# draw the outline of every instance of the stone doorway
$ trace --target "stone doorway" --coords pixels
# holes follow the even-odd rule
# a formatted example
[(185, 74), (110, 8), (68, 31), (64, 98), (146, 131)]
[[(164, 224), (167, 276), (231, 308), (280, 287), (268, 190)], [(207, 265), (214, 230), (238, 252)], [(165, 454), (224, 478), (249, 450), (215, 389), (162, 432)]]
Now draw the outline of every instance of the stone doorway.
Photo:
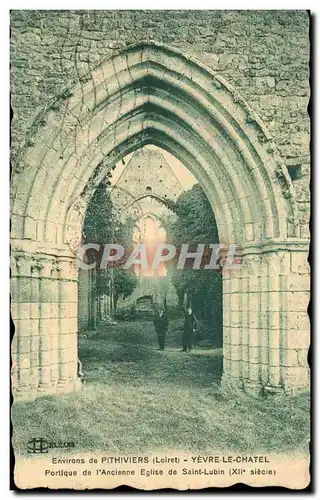
[(192, 58), (187, 58), (177, 50), (155, 43), (143, 43), (126, 49), (110, 58), (47, 105), (36, 121), (20, 152), (12, 183), (12, 315), (16, 329), (12, 345), (12, 378), (15, 397), (24, 399), (42, 394), (71, 391), (80, 386), (77, 376), (77, 270), (75, 254), (80, 243), (83, 216), (94, 189), (115, 163), (127, 154), (146, 144), (154, 144), (174, 154), (195, 176), (208, 197), (216, 217), (220, 241), (238, 245), (243, 266), (241, 270), (223, 275), (223, 386), (232, 390), (244, 389), (248, 393), (259, 394), (263, 391), (291, 393), (308, 387), (308, 369), (309, 323), (306, 311), (309, 298), (308, 267), (307, 259), (308, 241), (300, 231), (296, 201), (291, 179), (270, 134), (257, 115), (229, 83)]

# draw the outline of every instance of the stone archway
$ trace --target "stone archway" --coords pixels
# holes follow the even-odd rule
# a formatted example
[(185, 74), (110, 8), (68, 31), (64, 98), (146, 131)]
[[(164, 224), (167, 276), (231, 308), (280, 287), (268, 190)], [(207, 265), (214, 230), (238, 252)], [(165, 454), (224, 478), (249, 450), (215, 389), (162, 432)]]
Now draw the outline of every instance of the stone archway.
[(286, 168), (269, 133), (259, 118), (237, 92), (221, 77), (190, 57), (185, 57), (177, 50), (155, 43), (146, 42), (130, 47), (107, 60), (48, 104), (31, 128), (15, 165), (12, 182), (12, 314), (16, 330), (13, 341), (13, 389), (17, 398), (73, 390), (77, 385), (77, 274), (75, 252), (80, 243), (83, 214), (95, 188), (116, 162), (129, 153), (147, 144), (154, 144), (173, 154), (192, 172), (207, 195), (215, 215), (221, 243), (237, 243), (244, 267), (236, 273), (226, 273), (223, 277), (224, 327), (224, 362), (223, 385), (232, 389), (243, 388), (248, 392), (293, 390), (308, 386), (307, 348), (309, 344), (307, 308), (308, 298), (307, 258), (308, 240), (301, 238), (293, 187)]

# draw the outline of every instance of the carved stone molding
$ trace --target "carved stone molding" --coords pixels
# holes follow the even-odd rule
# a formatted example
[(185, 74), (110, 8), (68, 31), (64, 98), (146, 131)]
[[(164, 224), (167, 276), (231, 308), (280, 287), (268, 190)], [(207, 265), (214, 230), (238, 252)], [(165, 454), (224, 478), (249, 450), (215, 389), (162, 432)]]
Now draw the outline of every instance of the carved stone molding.
[(72, 205), (68, 212), (67, 219), (65, 227), (65, 233), (64, 242), (67, 243), (70, 249), (74, 253), (76, 253), (80, 246), (81, 242), (82, 226), (86, 208), (86, 201), (82, 198), (75, 201)]
[(26, 253), (16, 253), (18, 254), (13, 254), (11, 260), (11, 273), (12, 277), (22, 277), (24, 276), (29, 277), (31, 274), (31, 255), (30, 255)]

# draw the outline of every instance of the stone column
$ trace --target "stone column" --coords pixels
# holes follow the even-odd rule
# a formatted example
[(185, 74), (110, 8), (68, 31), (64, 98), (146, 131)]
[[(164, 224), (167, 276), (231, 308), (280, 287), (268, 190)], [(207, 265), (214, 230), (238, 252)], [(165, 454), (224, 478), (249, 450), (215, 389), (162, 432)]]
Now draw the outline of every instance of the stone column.
[(267, 389), (273, 391), (281, 390), (280, 377), (280, 325), (280, 256), (278, 253), (271, 253), (267, 256), (268, 260), (268, 328), (269, 340), (268, 344), (269, 354), (269, 368)]
[(80, 382), (77, 376), (77, 273), (74, 257), (64, 257), (35, 252), (31, 253), (20, 251), (12, 251), (11, 308), (15, 331), (12, 343), (12, 386), (15, 399), (30, 399), (39, 395), (70, 391), (80, 387)]
[(59, 350), (60, 330), (60, 273), (61, 269), (59, 266), (58, 260), (55, 260), (53, 264), (52, 273), (52, 292), (51, 315), (50, 347), (51, 353), (51, 371), (50, 369), (51, 382), (54, 387), (56, 387), (58, 382), (59, 376), (59, 355), (58, 348)]
[(249, 378), (249, 311), (249, 278), (248, 273), (246, 267), (246, 262), (247, 261), (243, 260), (242, 276), (241, 283), (241, 323), (241, 339), (242, 357), (242, 361), (241, 365), (242, 367), (241, 374), (243, 385)]
[(236, 270), (223, 268), (222, 274), (223, 278), (223, 373), (221, 382), (223, 390), (230, 391), (238, 390), (243, 388), (242, 343), (243, 339), (242, 322), (242, 310), (241, 310), (243, 294), (243, 287), (242, 270)]
[(239, 272), (230, 270), (229, 272), (230, 288), (230, 303), (229, 301), (230, 312), (230, 373), (234, 380), (236, 386), (241, 386), (241, 365), (242, 357), (241, 334), (241, 322), (240, 299), (240, 292), (241, 294), (240, 285), (241, 281), (239, 276)]
[(31, 330), (30, 347), (30, 382), (32, 393), (36, 393), (39, 383), (39, 341), (40, 307), (39, 286), (40, 288), (40, 272), (42, 268), (42, 264), (33, 257), (31, 265), (31, 297), (32, 297), (30, 305)]
[(270, 392), (283, 392), (280, 375), (281, 364), (280, 359), (280, 346), (283, 333), (281, 322), (281, 311), (280, 296), (281, 292), (280, 271), (280, 253), (276, 251), (272, 252), (256, 253), (250, 249), (243, 260), (244, 266), (243, 270), (246, 275), (246, 289), (243, 293), (243, 314), (247, 316), (247, 349), (243, 338), (243, 352), (248, 359), (248, 363), (244, 377), (244, 386), (247, 393), (256, 396), (260, 395), (264, 389)]
[(56, 381), (56, 377), (51, 375), (55, 372), (56, 357), (55, 346), (51, 344), (57, 333), (57, 278), (55, 274), (56, 260), (54, 256), (41, 254), (39, 257), (39, 262), (41, 267), (40, 271), (39, 292), (39, 308), (40, 312), (39, 317), (39, 381), (38, 392), (44, 394), (54, 393)]
[(230, 370), (231, 363), (230, 362), (230, 350), (231, 328), (230, 324), (231, 318), (231, 313), (230, 309), (231, 297), (230, 291), (231, 287), (231, 283), (229, 275), (224, 273), (223, 276), (223, 366), (222, 385), (226, 385), (226, 389), (230, 383), (229, 378), (231, 377)]
[(268, 383), (269, 379), (269, 305), (269, 281), (268, 274), (269, 270), (268, 261), (264, 256), (261, 256), (259, 281), (260, 311), (260, 339), (259, 341), (261, 354), (260, 359), (261, 381), (262, 387), (266, 387)]
[(310, 278), (309, 274), (310, 270), (308, 262), (308, 250), (291, 251), (287, 261), (283, 267), (282, 274), (286, 276), (286, 292), (282, 296), (283, 309), (282, 314), (282, 322), (285, 327), (285, 334), (282, 347), (281, 367), (281, 371), (285, 393), (292, 394), (302, 390), (309, 390), (309, 386), (310, 382), (309, 377), (308, 353), (310, 342), (310, 322), (307, 310), (310, 299)]
[(223, 272), (223, 342), (224, 372), (222, 378), (222, 387), (226, 389), (238, 389), (242, 385), (247, 393), (256, 396), (263, 392), (277, 394), (285, 392), (291, 394), (299, 390), (307, 390), (309, 386), (309, 369), (307, 357), (310, 339), (309, 332), (310, 328), (307, 310), (309, 299), (309, 270), (306, 248), (298, 241), (270, 242), (264, 245), (256, 244), (243, 250), (241, 274), (237, 277), (231, 272)]
[(58, 384), (58, 392), (66, 392), (71, 391), (80, 387), (80, 381), (77, 376), (77, 361), (78, 357), (77, 336), (77, 313), (78, 293), (77, 272), (75, 259), (68, 257), (59, 257), (58, 261), (59, 271), (59, 331), (58, 354), (59, 377)]
[(15, 398), (22, 399), (29, 396), (31, 391), (30, 384), (30, 339), (31, 325), (30, 312), (31, 290), (31, 258), (29, 254), (24, 252), (16, 252), (12, 254), (11, 269), (11, 313), (15, 328), (14, 334), (11, 347), (12, 359), (12, 389)]
[(261, 257), (258, 255), (247, 255), (246, 259), (247, 286), (246, 290), (247, 296), (246, 302), (248, 326), (247, 342), (248, 364), (248, 370), (247, 377), (245, 381), (245, 388), (246, 392), (255, 396), (260, 395), (262, 389), (261, 378), (261, 325), (262, 309), (260, 284), (261, 278)]

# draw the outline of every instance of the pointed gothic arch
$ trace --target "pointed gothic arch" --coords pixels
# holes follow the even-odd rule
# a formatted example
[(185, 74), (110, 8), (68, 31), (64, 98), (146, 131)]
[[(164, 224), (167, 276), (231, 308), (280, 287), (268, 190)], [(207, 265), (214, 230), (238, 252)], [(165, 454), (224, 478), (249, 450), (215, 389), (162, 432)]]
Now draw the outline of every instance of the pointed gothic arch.
[[(292, 353), (288, 335), (290, 304), (286, 275), (292, 268), (292, 259), (304, 259), (307, 241), (301, 240), (294, 191), (290, 177), (270, 134), (254, 111), (227, 81), (191, 57), (186, 57), (177, 50), (157, 43), (146, 42), (129, 47), (107, 59), (96, 68), (48, 104), (32, 126), (14, 166), (12, 185), (12, 234), (13, 282), (29, 278), (23, 303), (19, 297), (19, 286), (13, 288), (13, 313), (16, 325), (16, 342), (34, 327), (39, 340), (40, 363), (32, 366), (29, 350), (21, 358), (21, 350), (14, 372), (15, 385), (21, 394), (61, 391), (77, 385), (76, 366), (77, 329), (76, 324), (77, 271), (75, 267), (75, 250), (81, 239), (81, 227), (87, 204), (95, 188), (120, 158), (147, 144), (154, 144), (173, 154), (193, 173), (209, 199), (216, 218), (220, 242), (237, 244), (244, 263), (242, 271), (235, 274), (226, 273), (223, 279), (224, 307), (224, 384), (259, 393), (262, 389), (281, 390), (306, 384), (307, 368), (286, 363)], [(39, 322), (27, 324), (22, 311), (30, 303), (38, 303)], [(49, 318), (44, 315), (49, 303), (55, 304)]]

